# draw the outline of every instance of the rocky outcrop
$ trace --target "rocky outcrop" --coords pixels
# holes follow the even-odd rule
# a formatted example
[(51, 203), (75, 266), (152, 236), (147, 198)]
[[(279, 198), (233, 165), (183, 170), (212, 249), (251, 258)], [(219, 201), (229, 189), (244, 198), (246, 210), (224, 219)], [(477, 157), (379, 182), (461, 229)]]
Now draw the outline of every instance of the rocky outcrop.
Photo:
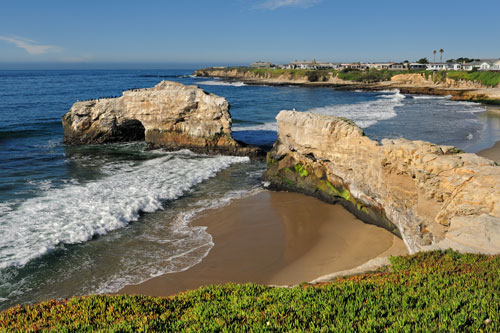
[(242, 145), (233, 139), (231, 133), (231, 117), (229, 111), (229, 103), (222, 97), (207, 93), (196, 86), (187, 86), (175, 82), (163, 81), (152, 88), (136, 89), (123, 92), (123, 96), (116, 98), (107, 98), (75, 103), (62, 119), (64, 131), (64, 143), (76, 145), (83, 144), (95, 144), (126, 141), (144, 140), (153, 148), (164, 148), (172, 150), (187, 148), (196, 152), (209, 153), (220, 153), (256, 156), (259, 152), (257, 148)]
[(292, 111), (281, 111), (277, 117), (279, 129), (277, 141), (267, 157), (268, 168), (264, 176), (274, 188), (297, 191), (318, 197), (329, 202), (340, 202), (362, 220), (379, 225), (402, 237), (411, 254), (421, 250), (450, 247), (461, 251), (489, 253), (500, 253), (500, 168), (494, 162), (476, 155), (459, 152), (455, 147), (441, 146), (421, 141), (409, 141), (405, 139), (383, 140), (381, 144), (366, 137), (360, 128), (347, 119)]

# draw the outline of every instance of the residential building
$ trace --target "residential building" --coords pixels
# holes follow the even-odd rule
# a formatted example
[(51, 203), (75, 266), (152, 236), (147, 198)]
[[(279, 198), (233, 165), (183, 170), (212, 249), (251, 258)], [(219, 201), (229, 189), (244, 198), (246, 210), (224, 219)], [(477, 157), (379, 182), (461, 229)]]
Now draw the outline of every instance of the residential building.
[(368, 63), (366, 64), (369, 69), (376, 68), (374, 69), (380, 70), (389, 69), (389, 67), (394, 63), (390, 62), (378, 62), (376, 63)]
[(251, 62), (250, 67), (255, 68), (267, 68), (274, 67), (274, 65), (269, 62), (258, 61), (253, 63), (252, 64)]
[(410, 63), (409, 65), (409, 69), (412, 70), (426, 70), (427, 68), (427, 64), (415, 63)]
[(388, 70), (401, 71), (407, 70), (408, 69), (408, 65), (405, 63), (393, 63), (389, 66)]
[(460, 70), (462, 69), (462, 65), (458, 63), (447, 63), (447, 70)]
[(328, 63), (318, 62), (314, 59), (310, 60), (312, 61), (296, 61), (298, 60), (293, 61), (288, 64), (281, 66), (281, 68), (286, 69), (306, 69), (310, 70), (327, 69), (335, 69), (340, 68), (340, 65), (335, 63), (329, 62)]
[(350, 69), (365, 70), (369, 68), (368, 64), (362, 63), (342, 63), (341, 66), (342, 69)]
[(478, 70), (484, 71), (493, 70), (500, 70), (500, 59), (481, 59), (478, 61), (476, 61), (464, 64), (463, 69), (467, 71), (471, 71), (475, 68)]
[(447, 64), (445, 63), (440, 62), (438, 63), (430, 63), (426, 64), (427, 66), (427, 70), (434, 71), (440, 71), (447, 70)]

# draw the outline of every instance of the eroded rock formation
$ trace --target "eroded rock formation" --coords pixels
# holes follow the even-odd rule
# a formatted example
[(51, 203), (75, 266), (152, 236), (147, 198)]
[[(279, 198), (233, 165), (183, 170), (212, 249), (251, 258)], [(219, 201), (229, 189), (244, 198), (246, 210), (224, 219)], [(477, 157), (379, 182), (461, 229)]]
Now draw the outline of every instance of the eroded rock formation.
[(411, 253), (422, 250), (436, 248), (452, 248), (467, 252), (500, 253), (500, 167), (492, 161), (473, 154), (461, 153), (455, 147), (434, 145), (424, 141), (410, 141), (405, 139), (383, 140), (381, 144), (366, 137), (360, 128), (347, 119), (292, 111), (281, 111), (277, 117), (279, 129), (278, 139), (267, 158), (268, 169), (264, 176), (274, 188), (298, 191), (332, 202), (340, 202), (364, 221), (380, 225), (402, 237)]
[(219, 153), (258, 156), (258, 148), (244, 146), (233, 139), (231, 133), (231, 117), (229, 111), (229, 103), (222, 97), (210, 94), (195, 86), (186, 86), (177, 82), (163, 81), (152, 88), (130, 90), (123, 92), (123, 96), (116, 98), (107, 98), (75, 103), (62, 119), (64, 131), (64, 144), (93, 144), (139, 140), (144, 140), (153, 148), (164, 148), (174, 150), (186, 148), (196, 152), (209, 153)]

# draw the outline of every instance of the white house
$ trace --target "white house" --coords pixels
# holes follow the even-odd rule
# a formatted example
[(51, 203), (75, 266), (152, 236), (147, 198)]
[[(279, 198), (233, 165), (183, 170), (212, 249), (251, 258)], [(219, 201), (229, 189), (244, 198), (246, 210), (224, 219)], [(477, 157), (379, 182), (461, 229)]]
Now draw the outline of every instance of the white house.
[(401, 71), (406, 70), (408, 69), (408, 65), (405, 63), (392, 63), (389, 67), (388, 69), (390, 70), (397, 71)]
[(480, 61), (476, 61), (468, 63), (466, 63), (463, 67), (464, 70), (469, 71), (473, 70), (475, 68), (482, 71), (495, 70), (500, 70), (500, 59), (480, 59)]
[(423, 70), (427, 69), (427, 65), (426, 64), (416, 63), (410, 63), (409, 65), (409, 69), (412, 70)]
[(447, 66), (447, 70), (460, 70), (462, 69), (462, 65), (458, 63), (447, 63), (446, 68)]
[(369, 69), (374, 68), (380, 70), (389, 69), (389, 67), (394, 63), (390, 62), (379, 62), (375, 63), (368, 63), (366, 64)]
[(427, 66), (427, 70), (434, 71), (440, 71), (447, 70), (447, 64), (445, 63), (439, 62), (441, 63), (430, 63), (426, 64)]
[(294, 60), (296, 61), (291, 61), (290, 64), (282, 66), (284, 67), (282, 68), (289, 69), (317, 69), (317, 63), (315, 59), (312, 59), (312, 61), (308, 61), (304, 60), (305, 61), (300, 61)]

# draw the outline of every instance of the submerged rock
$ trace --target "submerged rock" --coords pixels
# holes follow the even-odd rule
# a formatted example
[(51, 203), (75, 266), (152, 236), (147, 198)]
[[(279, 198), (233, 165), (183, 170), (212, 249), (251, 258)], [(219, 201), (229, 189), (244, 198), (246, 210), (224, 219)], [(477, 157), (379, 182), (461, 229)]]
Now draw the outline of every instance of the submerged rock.
[(224, 98), (206, 92), (196, 86), (186, 86), (177, 82), (163, 81), (152, 88), (136, 89), (123, 92), (123, 96), (115, 98), (106, 98), (75, 103), (72, 107), (62, 118), (64, 133), (63, 143), (73, 145), (106, 143), (115, 142), (145, 140), (151, 148), (163, 148), (175, 150), (184, 148), (203, 153), (216, 153), (257, 156), (260, 149), (242, 144), (233, 139), (231, 133), (231, 117), (229, 111), (229, 104)]
[(500, 253), (500, 167), (492, 161), (473, 154), (464, 153), (451, 146), (440, 146), (421, 141), (410, 141), (405, 139), (383, 140), (381, 144), (366, 137), (361, 129), (349, 120), (342, 118), (290, 111), (281, 111), (277, 117), (279, 129), (277, 141), (267, 157), (268, 168), (264, 176), (274, 188), (297, 191), (318, 197), (329, 202), (340, 202), (362, 220), (379, 225), (401, 236), (411, 253), (426, 249), (451, 248), (465, 252)]

